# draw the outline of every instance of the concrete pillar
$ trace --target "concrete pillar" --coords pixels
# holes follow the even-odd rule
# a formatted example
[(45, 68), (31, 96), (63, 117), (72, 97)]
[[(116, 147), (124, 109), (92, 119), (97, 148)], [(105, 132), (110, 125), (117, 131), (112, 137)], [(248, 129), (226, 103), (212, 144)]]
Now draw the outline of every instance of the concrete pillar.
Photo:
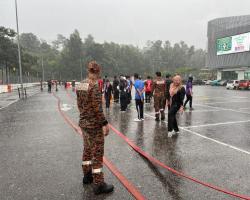
[(222, 72), (218, 70), (217, 73), (217, 80), (221, 80), (222, 76)]
[(244, 71), (238, 71), (236, 72), (238, 75), (238, 80), (244, 80)]

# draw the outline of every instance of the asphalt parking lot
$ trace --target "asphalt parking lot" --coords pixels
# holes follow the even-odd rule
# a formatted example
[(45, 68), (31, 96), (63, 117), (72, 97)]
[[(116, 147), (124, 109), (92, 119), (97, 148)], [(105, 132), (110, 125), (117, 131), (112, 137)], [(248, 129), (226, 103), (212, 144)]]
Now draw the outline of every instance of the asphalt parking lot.
[[(126, 113), (120, 113), (118, 105), (112, 103), (110, 111), (105, 111), (107, 117), (113, 128), (106, 139), (105, 156), (131, 184), (129, 189), (134, 188), (146, 199), (233, 199), (237, 198), (199, 184), (174, 173), (146, 159), (129, 146), (125, 140), (116, 133), (115, 129), (126, 137), (142, 150), (165, 165), (200, 181), (240, 195), (250, 196), (250, 177), (249, 173), (250, 159), (250, 91), (227, 90), (223, 87), (194, 86), (194, 111), (187, 110), (177, 117), (182, 131), (177, 138), (169, 138), (167, 134), (167, 122), (155, 122), (153, 105), (145, 105), (145, 122), (133, 122), (137, 115), (133, 102)], [(25, 101), (18, 101), (0, 111), (1, 138), (0, 147), (1, 151), (0, 178), (0, 199), (133, 199), (134, 197), (108, 168), (104, 166), (106, 180), (116, 185), (115, 191), (112, 195), (95, 197), (92, 193), (91, 186), (83, 188), (81, 182), (81, 168), (82, 138), (65, 121), (58, 110), (58, 100), (51, 94), (45, 92), (37, 94)], [(55, 94), (60, 100), (59, 108), (76, 125), (78, 120), (78, 111), (75, 103), (75, 95), (71, 90), (65, 91), (63, 87)]]

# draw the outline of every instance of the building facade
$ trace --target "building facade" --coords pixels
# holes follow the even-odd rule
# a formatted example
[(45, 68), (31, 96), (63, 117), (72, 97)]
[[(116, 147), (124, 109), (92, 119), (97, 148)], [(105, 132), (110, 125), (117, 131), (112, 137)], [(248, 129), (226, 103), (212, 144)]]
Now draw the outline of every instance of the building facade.
[(250, 15), (246, 15), (244, 16), (240, 16), (221, 18), (215, 19), (208, 22), (207, 39), (208, 37), (207, 50), (207, 55), (206, 66), (210, 69), (217, 69), (217, 80), (226, 80), (239, 79), (237, 80), (250, 79)]

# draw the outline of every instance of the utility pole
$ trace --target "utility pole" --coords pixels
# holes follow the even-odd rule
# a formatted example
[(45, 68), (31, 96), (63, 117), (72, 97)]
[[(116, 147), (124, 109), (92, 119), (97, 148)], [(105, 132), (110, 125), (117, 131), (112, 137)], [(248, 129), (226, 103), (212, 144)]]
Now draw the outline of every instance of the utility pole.
[(42, 56), (42, 82), (44, 82), (44, 68), (43, 55)]
[(83, 78), (82, 73), (82, 61), (80, 56), (80, 63), (81, 75), (81, 80), (80, 80), (81, 82)]
[(24, 98), (24, 90), (23, 86), (22, 71), (21, 55), (20, 48), (20, 43), (19, 32), (18, 17), (17, 1), (18, 0), (15, 0), (15, 5), (16, 15), (16, 19), (17, 35), (18, 51), (19, 67), (20, 85), (21, 83), (21, 97)]

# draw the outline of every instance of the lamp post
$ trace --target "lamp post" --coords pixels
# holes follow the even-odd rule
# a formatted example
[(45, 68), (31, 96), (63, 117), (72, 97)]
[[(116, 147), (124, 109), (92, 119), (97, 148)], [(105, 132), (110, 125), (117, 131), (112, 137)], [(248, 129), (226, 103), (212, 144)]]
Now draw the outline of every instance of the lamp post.
[(21, 97), (24, 98), (23, 80), (22, 77), (22, 66), (21, 59), (20, 44), (19, 32), (18, 17), (17, 2), (17, 0), (15, 0), (15, 4), (16, 18), (17, 35), (17, 37), (18, 51), (19, 67), (19, 74), (20, 78), (21, 90)]

